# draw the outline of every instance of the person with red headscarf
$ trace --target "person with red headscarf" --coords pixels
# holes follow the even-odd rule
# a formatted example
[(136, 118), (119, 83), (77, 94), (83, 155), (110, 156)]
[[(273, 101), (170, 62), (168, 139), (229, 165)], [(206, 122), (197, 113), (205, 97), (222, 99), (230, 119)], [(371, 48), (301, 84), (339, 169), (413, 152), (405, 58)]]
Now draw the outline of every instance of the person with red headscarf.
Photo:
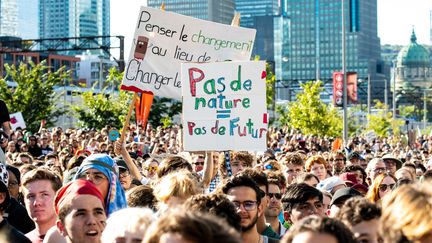
[(58, 191), (55, 201), (55, 209), (58, 216), (57, 225), (58, 230), (66, 240), (66, 242), (71, 243), (79, 242), (80, 243), (99, 243), (103, 231), (106, 223), (106, 215), (105, 211), (104, 198), (101, 193), (92, 182), (86, 180), (78, 179), (67, 184)]

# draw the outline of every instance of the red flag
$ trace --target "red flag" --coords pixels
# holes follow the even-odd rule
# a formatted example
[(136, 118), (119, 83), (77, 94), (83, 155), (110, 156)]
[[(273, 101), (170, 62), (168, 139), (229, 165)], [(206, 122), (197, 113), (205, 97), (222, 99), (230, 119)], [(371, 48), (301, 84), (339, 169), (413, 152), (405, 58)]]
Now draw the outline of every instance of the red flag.
[(154, 96), (152, 92), (144, 92), (139, 95), (138, 99), (135, 104), (136, 118), (137, 126), (142, 125), (143, 128), (145, 128), (148, 118), (150, 110), (152, 105), (153, 99)]

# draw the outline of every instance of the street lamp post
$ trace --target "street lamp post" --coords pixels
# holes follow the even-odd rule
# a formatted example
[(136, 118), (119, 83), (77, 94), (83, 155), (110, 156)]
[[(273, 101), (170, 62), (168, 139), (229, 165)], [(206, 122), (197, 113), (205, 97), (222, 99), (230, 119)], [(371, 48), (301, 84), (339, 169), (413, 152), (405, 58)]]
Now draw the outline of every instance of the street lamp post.
[(369, 118), (371, 114), (371, 78), (369, 73), (367, 79), (367, 86), (368, 84), (367, 91), (367, 106), (368, 120), (368, 124), (369, 126), (369, 122), (370, 118)]
[(345, 1), (341, 0), (342, 10), (342, 62), (343, 84), (343, 138), (344, 146), (346, 146), (348, 142), (348, 136), (347, 115), (347, 85), (346, 64), (346, 40), (345, 19)]
[(396, 65), (395, 67), (396, 62), (393, 62), (393, 70), (392, 74), (394, 75), (392, 75), (393, 81), (392, 79), (393, 83), (393, 92), (392, 98), (393, 114), (392, 115), (393, 121), (396, 117)]

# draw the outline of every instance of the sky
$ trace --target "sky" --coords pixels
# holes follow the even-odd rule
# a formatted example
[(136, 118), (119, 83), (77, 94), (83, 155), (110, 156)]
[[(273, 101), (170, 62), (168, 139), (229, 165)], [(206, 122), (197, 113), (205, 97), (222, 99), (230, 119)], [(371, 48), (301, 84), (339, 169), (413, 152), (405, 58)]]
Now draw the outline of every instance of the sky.
[[(378, 0), (378, 35), (381, 40), (381, 44), (391, 44), (406, 45), (409, 43), (412, 30), (414, 26), (418, 44), (432, 44), (430, 41), (430, 12), (432, 9), (432, 0)], [(128, 57), (134, 32), (134, 27), (137, 20), (140, 6), (146, 6), (147, 0), (111, 0), (111, 35), (121, 35), (125, 36), (125, 57)]]

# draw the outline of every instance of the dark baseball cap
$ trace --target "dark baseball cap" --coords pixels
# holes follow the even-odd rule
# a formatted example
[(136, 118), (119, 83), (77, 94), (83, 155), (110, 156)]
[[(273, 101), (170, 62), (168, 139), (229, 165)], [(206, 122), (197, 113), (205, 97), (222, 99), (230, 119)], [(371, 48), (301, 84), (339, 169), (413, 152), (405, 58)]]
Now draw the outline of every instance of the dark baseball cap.
[(115, 158), (116, 163), (119, 169), (120, 170), (124, 170), (129, 171), (129, 169), (125, 161), (121, 158)]
[(344, 188), (342, 188), (336, 191), (331, 200), (330, 205), (336, 204), (341, 201), (345, 199), (345, 200), (355, 196), (361, 196), (362, 194), (356, 190), (352, 188), (348, 187)]

